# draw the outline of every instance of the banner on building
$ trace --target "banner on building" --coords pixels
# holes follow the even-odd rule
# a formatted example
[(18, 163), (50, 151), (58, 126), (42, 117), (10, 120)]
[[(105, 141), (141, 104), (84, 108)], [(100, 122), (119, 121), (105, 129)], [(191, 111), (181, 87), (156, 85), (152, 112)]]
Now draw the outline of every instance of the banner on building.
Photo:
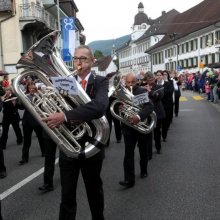
[(75, 18), (73, 17), (62, 17), (62, 38), (63, 42), (62, 49), (62, 56), (63, 60), (67, 62), (72, 60), (73, 54), (74, 56), (75, 46)]

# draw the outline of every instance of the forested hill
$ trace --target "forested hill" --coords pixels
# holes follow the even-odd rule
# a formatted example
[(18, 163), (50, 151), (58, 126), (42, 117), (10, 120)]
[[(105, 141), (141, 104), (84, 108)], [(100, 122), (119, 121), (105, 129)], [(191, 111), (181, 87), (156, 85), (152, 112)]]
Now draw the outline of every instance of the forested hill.
[(117, 49), (124, 45), (130, 38), (130, 35), (126, 35), (124, 36), (116, 39), (104, 40), (94, 41), (88, 44), (92, 49), (94, 53), (97, 50), (101, 51), (105, 56), (111, 55), (112, 47), (114, 45), (115, 45), (115, 49)]

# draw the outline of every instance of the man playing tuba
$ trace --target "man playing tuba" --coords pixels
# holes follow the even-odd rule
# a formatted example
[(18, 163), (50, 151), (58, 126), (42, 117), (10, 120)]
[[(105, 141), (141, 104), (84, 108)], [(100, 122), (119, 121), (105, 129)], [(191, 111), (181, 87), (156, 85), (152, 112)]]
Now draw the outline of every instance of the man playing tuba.
[[(123, 123), (122, 120), (122, 132), (124, 137), (125, 149), (125, 153), (123, 165), (124, 167), (124, 180), (119, 182), (119, 184), (125, 187), (133, 187), (135, 183), (135, 172), (134, 157), (135, 147), (138, 143), (140, 158), (140, 172), (141, 178), (145, 178), (148, 174), (147, 170), (148, 160), (148, 142), (151, 137), (149, 134), (144, 134), (133, 128)], [(135, 115), (130, 116), (128, 120), (133, 125), (137, 125), (141, 121), (143, 121), (148, 118), (153, 111), (153, 104), (149, 101), (141, 104), (141, 110)], [(125, 76), (125, 87), (132, 92), (134, 96), (141, 94), (146, 93), (146, 90), (137, 84), (135, 74), (130, 73)], [(119, 110), (120, 112), (120, 107)]]
[[(71, 220), (75, 219), (77, 206), (76, 193), (77, 183), (80, 171), (82, 172), (82, 176), (85, 184), (88, 199), (92, 215), (92, 219), (100, 220), (104, 219), (104, 197), (102, 184), (102, 180), (100, 176), (104, 155), (104, 149), (102, 146), (99, 152), (90, 158), (83, 157), (83, 153), (79, 158), (71, 158), (67, 156), (62, 152), (60, 152), (59, 162), (61, 179), (61, 184), (62, 190), (59, 220)], [(95, 119), (97, 119), (103, 116), (108, 106), (108, 80), (105, 78), (91, 73), (91, 68), (93, 65), (95, 59), (90, 48), (86, 46), (80, 46), (75, 50), (74, 59), (74, 67), (78, 69), (76, 79), (84, 88), (91, 99), (91, 101), (83, 105), (77, 107), (72, 110), (58, 113), (51, 114), (44, 120), (50, 128), (57, 128), (61, 123), (68, 122), (75, 123), (84, 122), (89, 122)], [(86, 141), (86, 137), (83, 137), (79, 142), (83, 146)]]

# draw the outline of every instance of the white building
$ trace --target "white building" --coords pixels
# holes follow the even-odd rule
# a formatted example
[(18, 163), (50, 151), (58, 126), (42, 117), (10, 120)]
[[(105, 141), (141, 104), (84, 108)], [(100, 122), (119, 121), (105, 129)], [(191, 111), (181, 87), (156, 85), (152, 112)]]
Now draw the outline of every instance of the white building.
[(178, 12), (174, 9), (168, 12), (162, 12), (161, 16), (154, 20), (148, 18), (144, 11), (143, 3), (139, 3), (138, 8), (139, 9), (138, 13), (135, 17), (131, 35), (131, 40), (122, 47), (117, 50), (119, 61), (119, 71), (124, 74), (130, 71), (137, 73), (141, 71), (157, 71), (158, 69), (162, 69), (194, 72), (200, 70), (203, 65), (208, 66), (220, 62), (219, 52), (220, 34), (220, 15), (219, 17), (220, 0), (216, 0), (214, 5), (212, 0), (204, 0), (204, 1), (192, 8), (182, 13)]

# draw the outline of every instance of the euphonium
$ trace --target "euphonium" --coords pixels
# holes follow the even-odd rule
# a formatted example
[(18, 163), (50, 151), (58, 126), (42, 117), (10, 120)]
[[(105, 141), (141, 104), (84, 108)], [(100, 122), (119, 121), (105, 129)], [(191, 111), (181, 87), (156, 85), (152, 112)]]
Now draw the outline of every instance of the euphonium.
[(156, 124), (157, 116), (156, 118), (156, 113), (154, 112), (151, 113), (150, 117), (143, 121), (141, 121), (136, 125), (131, 124), (129, 121), (129, 117), (134, 116), (132, 115), (137, 115), (140, 110), (139, 106), (134, 106), (132, 100), (134, 96), (123, 84), (124, 83), (120, 82), (115, 89), (113, 96), (117, 99), (112, 102), (112, 103), (110, 107), (111, 114), (117, 119), (128, 126), (129, 126), (141, 133), (145, 134), (149, 133), (155, 128)]
[[(23, 104), (30, 112), (36, 120), (40, 123), (43, 128), (53, 140), (68, 157), (77, 158), (82, 155), (87, 158), (92, 156), (99, 152), (101, 145), (106, 144), (109, 134), (109, 126), (107, 120), (104, 116), (99, 119), (94, 120), (90, 123), (83, 122), (83, 123), (77, 125), (64, 123), (54, 129), (50, 129), (42, 120), (42, 118), (46, 118), (49, 114), (57, 112), (67, 111), (72, 109), (77, 106), (83, 105), (91, 101), (90, 97), (86, 93), (76, 80), (77, 88), (78, 86), (79, 95), (72, 95), (68, 94), (65, 96), (59, 94), (50, 80), (50, 77), (54, 76), (69, 77), (74, 77), (72, 73), (67, 68), (55, 46), (59, 33), (58, 31), (54, 31), (43, 38), (31, 47), (20, 59), (17, 64), (17, 68), (24, 68), (25, 70), (16, 77), (13, 82), (13, 87), (14, 91)], [(21, 83), (27, 76), (37, 79), (40, 83), (44, 84), (44, 88), (38, 90), (31, 102), (21, 87)], [(79, 140), (83, 138), (85, 135), (89, 136), (88, 140), (83, 147), (79, 144)]]

